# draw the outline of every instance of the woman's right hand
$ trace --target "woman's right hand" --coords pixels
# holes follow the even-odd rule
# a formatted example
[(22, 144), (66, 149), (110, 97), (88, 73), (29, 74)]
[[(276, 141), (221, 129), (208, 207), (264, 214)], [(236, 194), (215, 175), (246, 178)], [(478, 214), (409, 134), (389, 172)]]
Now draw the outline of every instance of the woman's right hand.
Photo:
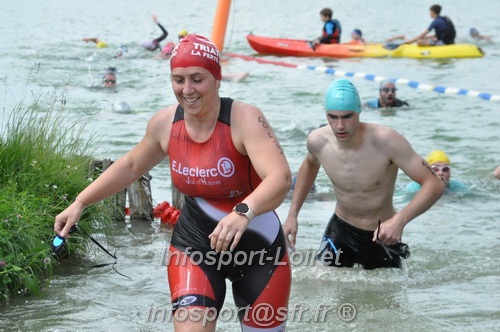
[(74, 225), (78, 222), (85, 207), (85, 205), (77, 201), (75, 201), (67, 208), (55, 217), (54, 229), (55, 233), (64, 238), (68, 237), (70, 229)]

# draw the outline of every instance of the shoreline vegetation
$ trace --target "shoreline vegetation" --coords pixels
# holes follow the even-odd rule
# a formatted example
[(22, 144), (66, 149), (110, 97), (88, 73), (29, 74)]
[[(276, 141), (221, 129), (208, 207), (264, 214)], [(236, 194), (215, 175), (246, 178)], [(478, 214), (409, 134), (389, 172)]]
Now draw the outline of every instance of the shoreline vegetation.
[[(54, 217), (71, 203), (75, 198), (93, 179), (89, 169), (93, 159), (91, 155), (95, 142), (93, 137), (84, 142), (81, 138), (84, 127), (81, 119), (66, 110), (66, 88), (58, 88), (51, 92), (45, 93), (36, 85), (37, 65), (29, 73), (26, 89), (21, 99), (6, 121), (5, 107), (3, 108), (0, 132), (0, 302), (5, 302), (14, 297), (29, 294), (40, 295), (48, 288), (54, 271), (60, 264), (60, 258), (70, 256), (86, 250), (87, 238), (74, 234), (58, 256), (52, 256), (52, 246)], [(107, 217), (112, 208), (110, 202), (107, 200), (86, 210), (79, 223), (100, 228), (112, 221)], [(28, 93), (28, 85), (31, 85), (29, 102), (25, 103)]]

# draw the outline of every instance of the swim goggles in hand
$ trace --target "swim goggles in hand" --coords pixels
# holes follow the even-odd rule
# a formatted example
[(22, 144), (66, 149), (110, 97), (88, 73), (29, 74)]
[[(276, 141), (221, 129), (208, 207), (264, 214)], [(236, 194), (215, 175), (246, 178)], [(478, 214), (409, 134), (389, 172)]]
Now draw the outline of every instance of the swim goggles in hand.
[(377, 235), (377, 239), (376, 242), (383, 247), (390, 259), (394, 259), (391, 253), (404, 259), (406, 259), (410, 257), (410, 252), (409, 247), (407, 244), (400, 242), (394, 245), (390, 246), (390, 247), (383, 244), (379, 239), (379, 235), (381, 220), (379, 220), (378, 223)]
[[(53, 240), (52, 245), (52, 255), (58, 255), (59, 253), (62, 249), (63, 248), (66, 241), (65, 238), (58, 235), (56, 235)], [(71, 234), (75, 233), (78, 229), (78, 228), (77, 224), (76, 224), (72, 226), (69, 232), (69, 234)]]

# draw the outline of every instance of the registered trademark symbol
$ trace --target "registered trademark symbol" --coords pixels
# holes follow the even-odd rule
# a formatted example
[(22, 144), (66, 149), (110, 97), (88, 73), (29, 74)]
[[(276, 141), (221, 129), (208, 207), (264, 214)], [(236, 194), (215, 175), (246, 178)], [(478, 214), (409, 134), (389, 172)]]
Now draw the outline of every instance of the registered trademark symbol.
[(356, 310), (355, 306), (349, 303), (344, 303), (339, 306), (338, 311), (338, 315), (341, 320), (348, 322), (353, 320), (356, 316)]

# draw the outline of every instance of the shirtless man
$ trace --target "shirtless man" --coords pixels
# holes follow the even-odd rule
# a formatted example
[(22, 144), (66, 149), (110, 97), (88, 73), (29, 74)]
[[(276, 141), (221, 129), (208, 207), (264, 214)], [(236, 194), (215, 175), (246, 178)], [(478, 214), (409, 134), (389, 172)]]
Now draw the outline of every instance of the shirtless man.
[[(365, 123), (360, 121), (361, 104), (357, 90), (351, 82), (345, 79), (341, 79), (332, 83), (326, 94), (326, 113), (329, 126), (323, 126), (311, 132), (307, 140), (308, 154), (300, 167), (289, 213), (284, 226), (284, 232), (292, 247), (295, 246), (298, 227), (298, 214), (317, 175), (321, 165), (332, 182), (336, 198), (335, 210), (324, 235), (318, 258), (326, 265), (350, 267), (357, 263), (368, 269), (383, 267), (401, 267), (400, 255), (404, 257), (401, 242), (403, 230), (407, 223), (427, 210), (440, 198), (444, 191), (444, 185), (432, 170), (424, 159), (417, 154), (406, 139), (395, 130), (378, 124)], [(393, 205), (393, 194), (399, 167), (422, 187), (407, 206), (398, 212)]]

